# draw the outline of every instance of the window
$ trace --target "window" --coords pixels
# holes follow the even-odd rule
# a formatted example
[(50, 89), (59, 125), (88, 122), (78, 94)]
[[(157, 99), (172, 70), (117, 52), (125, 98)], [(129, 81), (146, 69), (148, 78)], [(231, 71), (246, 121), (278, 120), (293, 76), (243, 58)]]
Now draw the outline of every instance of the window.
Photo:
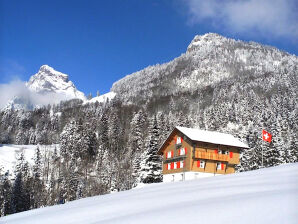
[(184, 161), (180, 161), (180, 168), (183, 168), (184, 166)]
[(177, 169), (177, 162), (174, 162), (174, 169)]
[(165, 158), (172, 158), (173, 156), (173, 151), (169, 151), (168, 153), (167, 151), (167, 157)]
[(225, 170), (225, 164), (223, 163), (219, 163), (221, 162), (217, 163), (217, 170)]
[(197, 163), (197, 167), (201, 168), (205, 168), (205, 161), (203, 160), (198, 160)]
[(227, 150), (219, 150), (219, 154), (221, 154), (228, 155), (229, 153), (229, 151)]
[(170, 170), (171, 168), (171, 164), (169, 162), (167, 165), (167, 169)]
[(205, 162), (206, 161), (202, 160), (200, 162), (200, 168), (205, 168)]
[(176, 144), (181, 144), (183, 139), (181, 137), (177, 137), (176, 142)]
[(187, 151), (187, 149), (186, 148), (182, 148), (180, 149), (179, 150), (179, 155), (186, 155)]

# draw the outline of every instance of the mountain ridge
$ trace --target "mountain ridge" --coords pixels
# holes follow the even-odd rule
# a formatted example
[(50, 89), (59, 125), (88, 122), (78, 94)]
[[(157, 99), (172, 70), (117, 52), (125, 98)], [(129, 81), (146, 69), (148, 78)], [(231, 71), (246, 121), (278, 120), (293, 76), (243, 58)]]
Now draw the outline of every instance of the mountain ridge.
[(142, 70), (130, 74), (119, 80), (112, 85), (111, 91), (118, 93), (123, 96), (124, 92), (130, 97), (122, 97), (126, 101), (136, 100), (134, 96), (144, 96), (143, 92), (148, 92), (149, 97), (154, 95), (156, 83), (159, 81), (162, 88), (158, 88), (158, 94), (166, 95), (171, 94), (175, 94), (176, 90), (181, 91), (196, 91), (196, 89), (215, 84), (230, 78), (238, 77), (242, 78), (248, 75), (256, 77), (268, 72), (276, 72), (280, 73), (279, 65), (285, 63), (298, 65), (298, 57), (279, 50), (274, 47), (266, 46), (253, 42), (246, 42), (224, 37), (218, 34), (209, 33), (204, 35), (197, 35), (188, 46), (186, 52), (171, 61), (153, 66), (149, 66)]

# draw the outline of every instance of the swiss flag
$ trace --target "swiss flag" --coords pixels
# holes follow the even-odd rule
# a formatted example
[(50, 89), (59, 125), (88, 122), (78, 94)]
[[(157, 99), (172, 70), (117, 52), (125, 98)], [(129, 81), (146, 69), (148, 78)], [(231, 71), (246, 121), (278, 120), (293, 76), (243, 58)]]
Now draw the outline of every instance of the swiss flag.
[(272, 135), (268, 132), (264, 130), (262, 132), (262, 137), (264, 141), (271, 142), (272, 138)]

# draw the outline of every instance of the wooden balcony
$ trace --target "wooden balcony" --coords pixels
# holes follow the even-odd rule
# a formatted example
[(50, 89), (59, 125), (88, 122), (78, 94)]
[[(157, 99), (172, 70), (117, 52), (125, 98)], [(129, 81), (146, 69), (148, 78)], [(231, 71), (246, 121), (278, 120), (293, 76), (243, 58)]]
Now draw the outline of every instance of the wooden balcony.
[(164, 159), (165, 164), (166, 163), (179, 161), (186, 158), (188, 156), (184, 155), (179, 155), (181, 156), (176, 156), (169, 158)]
[(227, 161), (229, 160), (229, 156), (224, 154), (217, 154), (209, 152), (207, 152), (195, 151), (195, 158), (200, 159), (214, 160), (221, 161)]

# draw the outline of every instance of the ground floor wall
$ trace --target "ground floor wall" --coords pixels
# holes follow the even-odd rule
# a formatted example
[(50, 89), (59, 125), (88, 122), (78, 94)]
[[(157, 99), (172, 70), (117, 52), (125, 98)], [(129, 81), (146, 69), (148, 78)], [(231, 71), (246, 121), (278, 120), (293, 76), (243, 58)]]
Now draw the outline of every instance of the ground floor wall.
[(187, 180), (191, 180), (203, 178), (207, 177), (211, 177), (221, 175), (221, 174), (208, 173), (200, 172), (181, 172), (177, 173), (167, 174), (163, 175), (163, 182), (175, 182)]

